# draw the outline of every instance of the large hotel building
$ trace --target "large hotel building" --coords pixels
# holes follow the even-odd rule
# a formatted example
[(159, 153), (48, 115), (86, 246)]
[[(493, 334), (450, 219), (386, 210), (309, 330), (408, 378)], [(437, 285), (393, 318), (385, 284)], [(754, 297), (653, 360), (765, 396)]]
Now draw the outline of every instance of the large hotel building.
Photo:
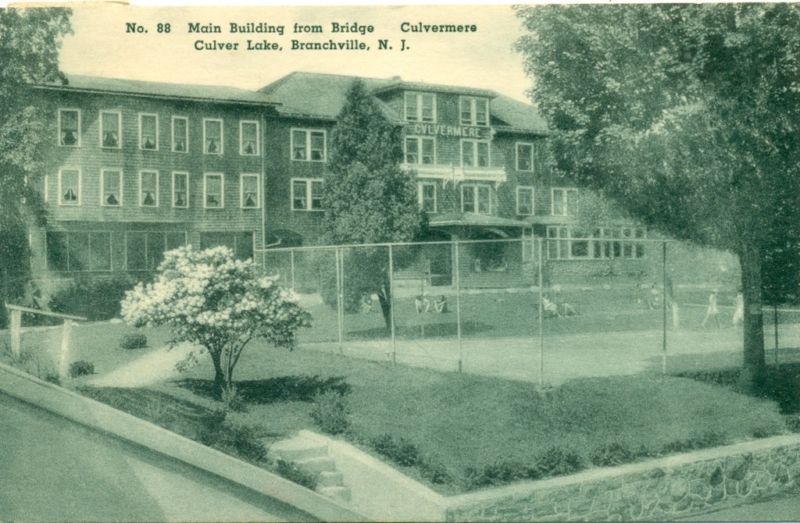
[[(186, 243), (202, 247), (227, 244), (243, 259), (270, 245), (289, 247), (319, 243), (325, 214), (320, 200), (326, 177), (330, 135), (354, 77), (296, 72), (255, 91), (231, 88), (157, 83), (70, 75), (66, 83), (33, 86), (50, 123), (42, 190), (47, 210), (47, 226), (31, 229), (32, 269), (35, 276), (68, 277), (77, 272), (151, 271), (157, 266), (164, 251)], [(643, 229), (624, 222), (577, 228), (574, 213), (579, 191), (554, 177), (542, 159), (547, 126), (533, 107), (489, 90), (403, 81), (396, 78), (363, 79), (388, 120), (403, 128), (404, 168), (416, 173), (419, 206), (428, 213), (432, 239), (548, 238), (545, 257), (571, 264), (621, 258), (635, 265), (648, 257), (644, 247), (629, 240), (645, 237)], [(523, 248), (518, 260), (524, 264), (528, 251)]]

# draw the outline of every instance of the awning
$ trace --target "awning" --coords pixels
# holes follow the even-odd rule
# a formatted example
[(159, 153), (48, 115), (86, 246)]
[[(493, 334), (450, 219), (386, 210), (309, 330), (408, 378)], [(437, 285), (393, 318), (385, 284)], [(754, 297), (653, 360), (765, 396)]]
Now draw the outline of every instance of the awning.
[(500, 227), (529, 228), (531, 225), (523, 221), (475, 213), (465, 212), (463, 213), (445, 213), (431, 218), (429, 223), (431, 227), (450, 227), (454, 226), (477, 227)]

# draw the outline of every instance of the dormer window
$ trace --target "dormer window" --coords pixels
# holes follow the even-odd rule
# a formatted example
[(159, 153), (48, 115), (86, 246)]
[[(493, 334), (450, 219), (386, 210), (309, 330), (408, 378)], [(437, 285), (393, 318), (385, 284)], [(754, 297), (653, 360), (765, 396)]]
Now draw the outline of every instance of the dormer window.
[(460, 116), (460, 121), (462, 125), (479, 126), (488, 126), (489, 122), (489, 100), (485, 98), (467, 97), (463, 96), (459, 98)]
[(424, 122), (431, 123), (436, 121), (436, 103), (435, 95), (431, 93), (421, 93), (407, 92), (405, 95), (405, 112), (406, 120), (416, 122)]

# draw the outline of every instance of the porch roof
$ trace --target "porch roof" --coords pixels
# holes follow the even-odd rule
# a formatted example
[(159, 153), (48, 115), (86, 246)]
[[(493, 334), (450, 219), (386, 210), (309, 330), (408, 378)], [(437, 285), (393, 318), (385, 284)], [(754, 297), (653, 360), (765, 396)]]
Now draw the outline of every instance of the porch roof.
[(499, 217), (468, 212), (461, 213), (446, 213), (435, 216), (430, 219), (430, 226), (435, 227), (468, 226), (529, 228), (531, 225), (523, 221)]

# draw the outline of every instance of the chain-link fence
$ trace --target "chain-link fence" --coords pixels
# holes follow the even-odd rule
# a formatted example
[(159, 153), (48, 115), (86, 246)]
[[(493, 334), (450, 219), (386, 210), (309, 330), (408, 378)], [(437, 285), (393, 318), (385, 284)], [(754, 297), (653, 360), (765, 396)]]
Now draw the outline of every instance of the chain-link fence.
[[(263, 252), (264, 270), (295, 290), (302, 304), (312, 311), (314, 326), (301, 332), (299, 342), (310, 348), (335, 351), (358, 357), (546, 383), (559, 383), (571, 378), (632, 373), (644, 371), (678, 372), (740, 365), (742, 354), (742, 306), (738, 262), (730, 255), (673, 242), (598, 232), (584, 236), (504, 239), (272, 249)], [(800, 310), (766, 308), (765, 313), (765, 340), (769, 363), (793, 360), (800, 345)]]

